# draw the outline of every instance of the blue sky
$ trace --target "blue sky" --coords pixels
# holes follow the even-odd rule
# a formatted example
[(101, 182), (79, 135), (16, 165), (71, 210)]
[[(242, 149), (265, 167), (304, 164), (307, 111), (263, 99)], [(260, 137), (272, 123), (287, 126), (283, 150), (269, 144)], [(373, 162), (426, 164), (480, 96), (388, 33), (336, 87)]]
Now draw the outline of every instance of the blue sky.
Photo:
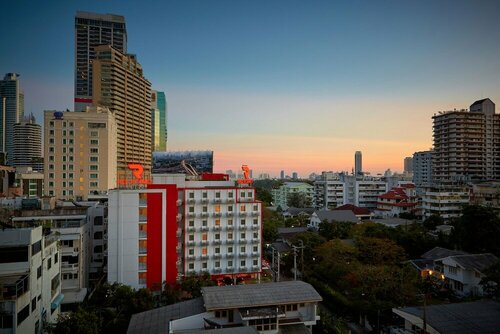
[(157, 89), (165, 91), (169, 102), (168, 130), (170, 149), (214, 149), (217, 169), (236, 168), (244, 162), (257, 170), (276, 174), (281, 169), (302, 173), (325, 170), (348, 170), (352, 169), (354, 150), (363, 151), (365, 169), (375, 172), (402, 169), (403, 158), (418, 150), (428, 149), (432, 144), (432, 114), (439, 110), (468, 107), (476, 98), (488, 97), (500, 104), (500, 1), (143, 1), (52, 1), (19, 0), (5, 2), (0, 17), (0, 72), (19, 72), (25, 93), (25, 110), (40, 117), (44, 109), (73, 109), (74, 17), (77, 10), (125, 15), (128, 34), (128, 51), (137, 55), (147, 77)]

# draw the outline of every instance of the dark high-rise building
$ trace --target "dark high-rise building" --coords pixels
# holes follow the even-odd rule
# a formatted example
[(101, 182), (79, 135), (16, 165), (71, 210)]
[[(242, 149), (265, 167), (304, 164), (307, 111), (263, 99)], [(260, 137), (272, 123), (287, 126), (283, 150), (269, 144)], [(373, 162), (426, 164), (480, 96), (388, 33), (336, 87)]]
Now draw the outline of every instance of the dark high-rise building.
[(11, 164), (14, 144), (13, 143), (13, 133), (14, 125), (22, 120), (24, 116), (24, 95), (20, 89), (19, 74), (13, 73), (7, 73), (2, 81), (0, 79), (0, 152), (2, 152), (4, 159), (2, 163)]
[(500, 114), (495, 113), (495, 105), (489, 98), (476, 101), (470, 106), (470, 110), (456, 110), (439, 112), (433, 116), (434, 151), (432, 164), (434, 181), (440, 184), (455, 184), (500, 179)]
[(110, 45), (115, 49), (125, 54), (127, 50), (127, 37), (125, 21), (123, 16), (108, 14), (98, 14), (78, 11), (76, 15), (75, 20), (75, 100), (75, 111), (84, 111), (86, 106), (92, 105), (93, 99), (93, 72), (92, 63), (96, 56), (95, 47), (101, 45)]
[(362, 155), (361, 151), (356, 151), (355, 154), (355, 166), (354, 173), (356, 176), (361, 175), (363, 174), (362, 167)]
[(152, 151), (166, 151), (167, 143), (167, 104), (164, 92), (156, 91), (152, 91), (151, 98), (152, 125)]
[(33, 115), (31, 115), (22, 120), (24, 122), (16, 123), (13, 128), (13, 153), (11, 161), (11, 165), (15, 167), (31, 167), (35, 171), (43, 172), (42, 146), (41, 133), (41, 126), (37, 124)]

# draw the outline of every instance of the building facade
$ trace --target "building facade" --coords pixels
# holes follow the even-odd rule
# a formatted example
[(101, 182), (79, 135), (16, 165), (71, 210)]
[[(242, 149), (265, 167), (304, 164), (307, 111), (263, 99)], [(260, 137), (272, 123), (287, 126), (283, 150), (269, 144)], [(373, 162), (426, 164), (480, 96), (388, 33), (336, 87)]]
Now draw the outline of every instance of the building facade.
[(20, 188), (20, 192), (23, 196), (30, 197), (36, 197), (41, 198), (44, 194), (44, 174), (33, 170), (31, 167), (16, 167), (15, 180), (16, 186)]
[(161, 151), (165, 152), (167, 148), (167, 103), (166, 98), (164, 92), (156, 91), (152, 91), (151, 98), (152, 125), (152, 151)]
[(388, 192), (379, 196), (378, 197), (377, 207), (375, 211), (376, 215), (384, 218), (395, 217), (399, 217), (399, 215), (403, 213), (412, 214), (416, 214), (418, 202), (418, 199), (416, 193), (415, 185), (411, 184), (403, 184), (403, 185), (393, 188)]
[(129, 163), (142, 164), (145, 179), (150, 178), (152, 154), (151, 116), (151, 83), (144, 77), (142, 67), (138, 62), (135, 56), (125, 54), (108, 45), (102, 45), (95, 48), (96, 56), (93, 62), (93, 105), (107, 107), (115, 117), (117, 130), (117, 154), (116, 159), (117, 179), (126, 181), (134, 178), (131, 170), (127, 167)]
[(115, 188), (117, 184), (116, 173), (116, 136), (117, 130), (114, 116), (107, 108), (87, 108), (86, 112), (64, 112), (44, 111), (44, 175), (45, 195), (54, 196), (59, 199), (67, 199), (86, 200), (89, 195), (105, 193), (110, 189)]
[(22, 122), (14, 124), (13, 129), (13, 150), (11, 164), (14, 167), (32, 167), (33, 171), (43, 172), (43, 168), (41, 126), (36, 123), (35, 119), (32, 114)]
[(123, 53), (127, 52), (127, 36), (124, 16), (109, 14), (98, 14), (78, 11), (75, 17), (75, 66), (74, 111), (83, 111), (93, 103), (93, 72), (92, 63), (96, 56), (95, 46), (103, 45), (109, 45)]
[(489, 99), (483, 99), (475, 102), (470, 106), (470, 110), (458, 110), (440, 112), (432, 117), (433, 121), (434, 150), (433, 159), (433, 178), (437, 183), (450, 185), (461, 184), (500, 179), (500, 114), (495, 114), (495, 104)]
[(215, 281), (227, 277), (259, 277), (261, 270), (261, 246), (262, 240), (261, 203), (255, 200), (255, 188), (236, 186), (234, 181), (229, 181), (227, 175), (209, 174), (193, 179), (181, 174), (153, 174), (153, 183), (146, 189), (118, 189), (110, 192), (109, 210), (108, 253), (108, 281), (122, 283), (137, 287), (158, 288), (163, 281), (174, 283), (183, 277), (208, 272)]
[(362, 170), (362, 152), (360, 151), (356, 151), (355, 154), (355, 160), (354, 175), (357, 176), (362, 175), (363, 171)]
[(0, 232), (0, 333), (34, 333), (38, 334), (43, 332), (43, 327), (48, 323), (55, 323), (60, 313), (60, 304), (64, 297), (61, 293), (61, 253), (54, 233), (43, 233), (42, 227), (22, 227), (18, 228), (3, 228)]
[(413, 173), (413, 157), (405, 157), (404, 160), (404, 173)]
[(278, 207), (279, 206), (283, 209), (288, 208), (288, 201), (290, 196), (297, 193), (302, 194), (312, 205), (314, 192), (314, 187), (308, 183), (300, 182), (286, 182), (278, 188), (272, 190), (273, 202), (274, 206)]
[(444, 220), (461, 217), (462, 207), (470, 203), (470, 192), (468, 187), (448, 187), (442, 186), (440, 187), (431, 187), (427, 188), (422, 196), (422, 215), (423, 219), (430, 217), (432, 215), (440, 215)]
[(10, 165), (12, 160), (14, 144), (14, 136), (13, 129), (15, 124), (23, 120), (24, 114), (24, 95), (20, 87), (19, 74), (13, 73), (7, 73), (2, 81), (0, 79), (0, 105), (2, 113), (0, 117), (0, 149), (4, 156), (4, 164)]
[(432, 165), (432, 161), (433, 151), (421, 151), (413, 153), (413, 182), (416, 186), (418, 190), (430, 186), (433, 182)]

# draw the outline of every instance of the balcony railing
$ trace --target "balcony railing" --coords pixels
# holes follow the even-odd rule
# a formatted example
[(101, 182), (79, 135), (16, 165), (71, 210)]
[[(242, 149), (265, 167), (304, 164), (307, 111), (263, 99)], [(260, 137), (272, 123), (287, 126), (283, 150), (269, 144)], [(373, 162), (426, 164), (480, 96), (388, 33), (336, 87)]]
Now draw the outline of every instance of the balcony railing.
[(147, 263), (139, 262), (139, 270), (140, 270), (142, 271), (147, 270)]
[(139, 247), (139, 254), (147, 254), (147, 248)]

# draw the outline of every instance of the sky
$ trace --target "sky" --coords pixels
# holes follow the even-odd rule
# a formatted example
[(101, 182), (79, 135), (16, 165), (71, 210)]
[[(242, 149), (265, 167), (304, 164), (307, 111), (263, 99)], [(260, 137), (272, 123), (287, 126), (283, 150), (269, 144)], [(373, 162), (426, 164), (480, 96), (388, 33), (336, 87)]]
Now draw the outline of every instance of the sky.
[(0, 73), (15, 72), (21, 74), (21, 84), (25, 94), (25, 112), (34, 114), (41, 124), (43, 110), (73, 110), (74, 72), (74, 17), (77, 10), (125, 15), (128, 37), (128, 52), (136, 54), (152, 87), (166, 93), (168, 102), (168, 150), (214, 150), (215, 171), (237, 170), (245, 163), (256, 173), (263, 172), (278, 175), (280, 170), (306, 177), (310, 172), (333, 171), (351, 171), (354, 165), (354, 151), (363, 151), (363, 170), (376, 174), (387, 170), (402, 171), (404, 157), (432, 147), (432, 115), (438, 111), (469, 107), (475, 100), (488, 97), (500, 104), (500, 1), (395, 1), (260, 1), (181, 0), (175, 1), (71, 0), (18, 0), (3, 2), (0, 14)]

